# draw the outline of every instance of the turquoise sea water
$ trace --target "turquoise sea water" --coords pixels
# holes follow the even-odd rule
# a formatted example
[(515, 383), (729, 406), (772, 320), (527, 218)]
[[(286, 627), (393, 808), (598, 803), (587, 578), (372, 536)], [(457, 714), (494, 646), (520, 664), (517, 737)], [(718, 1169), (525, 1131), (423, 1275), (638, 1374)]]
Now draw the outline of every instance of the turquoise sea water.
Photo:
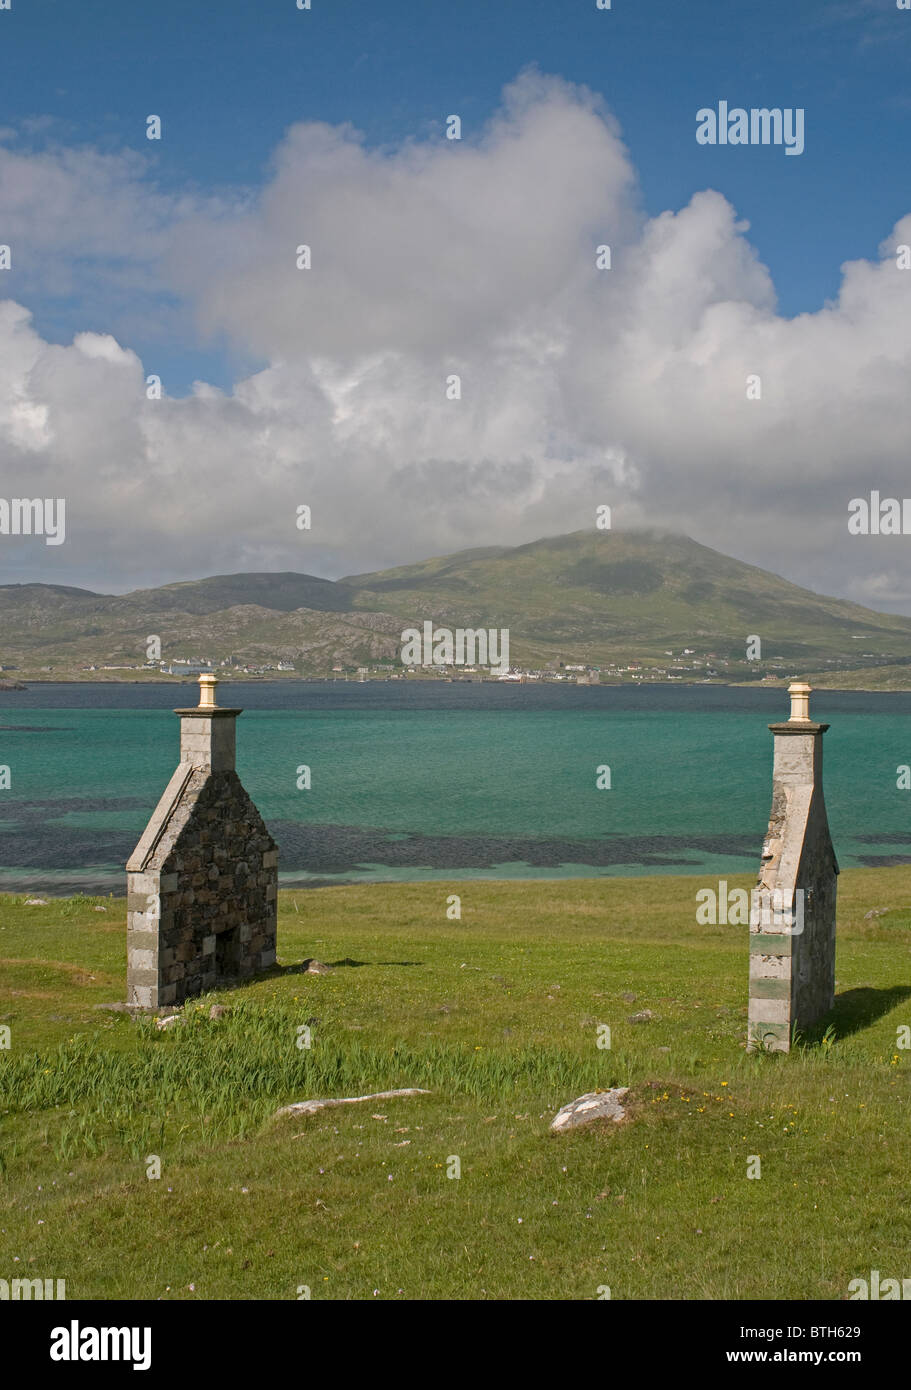
[[(282, 885), (333, 881), (559, 877), (655, 873), (733, 873), (755, 869), (769, 809), (772, 740), (767, 723), (787, 716), (787, 697), (779, 690), (691, 686), (590, 687), (487, 684), (325, 683), (221, 684), (218, 703), (245, 708), (238, 724), (238, 771), (279, 843)], [(0, 764), (10, 767), (11, 788), (0, 791), (0, 890), (124, 892), (123, 865), (177, 763), (178, 723), (172, 707), (196, 700), (185, 685), (45, 685), (0, 695)], [(911, 762), (911, 695), (815, 692), (812, 715), (832, 725), (825, 737), (825, 790), (833, 836), (842, 866), (911, 861), (911, 792), (897, 789), (897, 766)], [(596, 789), (597, 767), (610, 766), (611, 790)], [(311, 790), (297, 790), (298, 767), (311, 767)]]

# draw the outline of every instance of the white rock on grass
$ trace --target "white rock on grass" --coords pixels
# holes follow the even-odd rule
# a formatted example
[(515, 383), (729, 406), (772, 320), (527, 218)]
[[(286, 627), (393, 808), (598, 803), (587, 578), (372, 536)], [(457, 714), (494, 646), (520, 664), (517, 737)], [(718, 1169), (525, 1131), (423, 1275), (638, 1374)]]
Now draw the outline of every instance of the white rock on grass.
[(610, 1120), (616, 1123), (623, 1121), (626, 1117), (622, 1102), (628, 1091), (629, 1087), (618, 1087), (607, 1090), (588, 1093), (562, 1107), (555, 1117), (550, 1127), (552, 1132), (561, 1132), (580, 1127), (598, 1120)]
[(294, 1103), (279, 1109), (275, 1114), (275, 1118), (286, 1115), (302, 1116), (314, 1113), (324, 1108), (363, 1102), (369, 1100), (397, 1098), (432, 1093), (428, 1090), (419, 1088), (408, 1088), (352, 1097), (317, 1099)]

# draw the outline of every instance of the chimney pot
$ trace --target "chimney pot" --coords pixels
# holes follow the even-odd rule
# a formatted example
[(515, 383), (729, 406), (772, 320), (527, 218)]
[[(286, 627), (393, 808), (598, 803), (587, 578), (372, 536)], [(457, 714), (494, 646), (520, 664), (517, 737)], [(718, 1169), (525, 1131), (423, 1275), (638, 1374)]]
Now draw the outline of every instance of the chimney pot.
[(787, 689), (791, 699), (791, 710), (789, 722), (810, 722), (809, 705), (809, 698), (812, 688), (809, 684), (802, 682), (792, 682)]
[(199, 676), (200, 695), (199, 704), (199, 709), (216, 709), (215, 688), (219, 682), (214, 674), (204, 673)]

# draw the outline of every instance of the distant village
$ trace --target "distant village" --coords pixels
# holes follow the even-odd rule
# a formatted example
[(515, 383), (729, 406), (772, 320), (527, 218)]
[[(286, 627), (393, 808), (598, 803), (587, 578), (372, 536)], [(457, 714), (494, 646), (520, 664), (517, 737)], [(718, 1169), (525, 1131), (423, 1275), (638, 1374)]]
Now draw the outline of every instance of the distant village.
[[(792, 662), (771, 660), (762, 663), (763, 675), (759, 676), (756, 663), (738, 659), (733, 661), (714, 653), (699, 653), (689, 646), (678, 653), (665, 651), (666, 662), (633, 661), (596, 665), (553, 660), (538, 668), (515, 665), (503, 674), (479, 665), (433, 664), (407, 667), (397, 661), (362, 664), (334, 661), (321, 671), (308, 662), (280, 660), (256, 662), (230, 657), (219, 660), (197, 655), (184, 655), (179, 658), (152, 660), (141, 663), (89, 664), (79, 667), (81, 673), (96, 675), (112, 674), (137, 676), (194, 677), (204, 673), (217, 673), (225, 677), (294, 678), (306, 680), (379, 681), (414, 680), (508, 682), (564, 682), (585, 685), (631, 681), (706, 681), (750, 678), (776, 682), (790, 671)], [(44, 667), (42, 673), (50, 673), (53, 668)]]

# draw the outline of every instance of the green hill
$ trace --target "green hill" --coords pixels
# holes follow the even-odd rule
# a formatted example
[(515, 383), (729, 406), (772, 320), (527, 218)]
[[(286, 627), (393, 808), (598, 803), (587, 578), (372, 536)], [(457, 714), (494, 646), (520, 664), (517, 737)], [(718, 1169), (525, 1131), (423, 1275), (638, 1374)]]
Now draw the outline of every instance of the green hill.
[[(522, 668), (559, 670), (560, 664), (600, 666), (603, 678), (754, 679), (812, 672), (817, 683), (837, 683), (838, 672), (851, 673), (850, 684), (877, 686), (879, 668), (892, 689), (911, 683), (911, 618), (880, 613), (803, 589), (774, 574), (729, 558), (684, 536), (653, 531), (619, 533), (583, 531), (518, 546), (474, 549), (374, 573), (353, 575), (337, 581), (290, 572), (222, 575), (114, 596), (57, 585), (0, 585), (0, 666), (19, 677), (112, 677), (100, 667), (123, 667), (122, 678), (142, 677), (148, 637), (160, 636), (163, 660), (206, 659), (268, 669), (279, 662), (293, 663), (296, 674), (326, 674), (333, 667), (398, 663), (403, 628), (431, 620), (439, 626), (509, 628), (511, 661)], [(747, 638), (760, 637), (762, 660), (745, 661)]]
[(734, 560), (682, 536), (651, 531), (598, 533), (586, 531), (541, 540), (508, 550), (466, 552), (374, 574), (347, 578), (340, 582), (357, 587), (356, 604), (360, 610), (383, 603), (413, 617), (426, 616), (448, 625), (509, 627), (513, 654), (550, 659), (557, 651), (568, 660), (589, 660), (593, 663), (663, 658), (669, 648), (677, 656), (685, 647), (734, 661), (744, 657), (747, 636), (759, 635), (765, 661), (863, 666), (902, 664), (911, 658), (911, 618), (877, 613), (847, 601), (820, 596), (761, 569)]

